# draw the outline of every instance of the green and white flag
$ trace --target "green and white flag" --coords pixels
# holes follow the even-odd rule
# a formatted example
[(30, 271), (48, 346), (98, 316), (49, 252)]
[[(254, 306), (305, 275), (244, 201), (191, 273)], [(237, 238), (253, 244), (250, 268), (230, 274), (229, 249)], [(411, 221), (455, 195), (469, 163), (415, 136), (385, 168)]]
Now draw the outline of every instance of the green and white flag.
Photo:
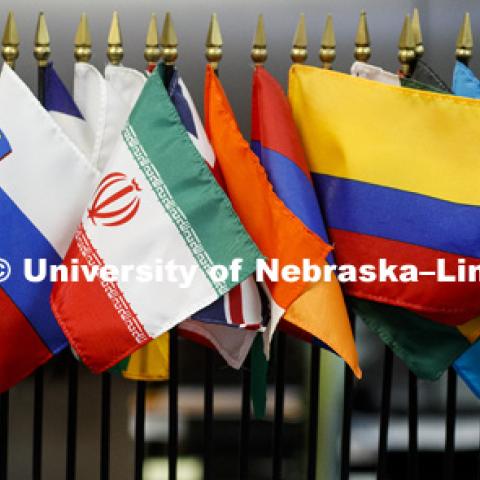
[[(64, 262), (70, 272), (80, 272), (77, 278), (55, 284), (52, 296), (54, 313), (73, 347), (88, 367), (97, 372), (106, 370), (131, 353), (214, 301), (254, 272), (256, 259), (262, 256), (236, 215), (230, 202), (192, 143), (170, 99), (158, 73), (154, 72), (147, 82), (106, 166), (101, 180), (72, 242)], [(238, 276), (229, 274), (234, 270), (216, 269), (217, 276), (211, 275), (214, 266), (230, 267), (236, 258), (242, 261)]]

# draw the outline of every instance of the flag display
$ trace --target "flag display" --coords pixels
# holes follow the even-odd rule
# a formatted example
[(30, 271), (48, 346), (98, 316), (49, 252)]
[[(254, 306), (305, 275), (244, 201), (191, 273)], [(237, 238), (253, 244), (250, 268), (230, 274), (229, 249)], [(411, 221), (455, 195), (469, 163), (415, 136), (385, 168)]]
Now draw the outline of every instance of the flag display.
[[(252, 139), (252, 147), (266, 171), (275, 192), (293, 214), (301, 220), (311, 233), (328, 242), (328, 237), (299, 136), (295, 126), (288, 101), (279, 83), (262, 67), (256, 67), (253, 78)], [(322, 341), (341, 356), (359, 376), (358, 356), (356, 351), (350, 324), (343, 296), (337, 280), (333, 278), (331, 282), (321, 281), (309, 289), (291, 304), (285, 314), (285, 319), (304, 332)], [(331, 252), (328, 258), (333, 264), (333, 257)]]
[[(260, 253), (235, 214), (231, 204), (193, 145), (169, 97), (158, 72), (154, 72), (148, 80), (106, 167), (100, 184), (92, 198), (63, 264), (70, 266), (78, 259), (80, 265), (91, 267), (134, 265), (156, 266), (158, 260), (171, 261), (195, 273), (188, 288), (182, 288), (180, 282), (130, 282), (120, 276), (106, 283), (97, 276), (93, 282), (81, 277), (78, 282), (56, 283), (52, 295), (52, 303), (55, 314), (73, 347), (87, 366), (96, 372), (108, 369), (123, 358), (214, 301), (252, 273)], [(230, 266), (235, 258), (243, 259), (243, 263), (238, 282), (230, 277), (214, 282), (210, 269), (216, 265)]]
[[(0, 332), (0, 391), (5, 390), (28, 375), (37, 367), (67, 346), (67, 342), (51, 311), (49, 299), (52, 286), (49, 278), (43, 278), (38, 263), (39, 259), (45, 259), (45, 269), (60, 264), (98, 179), (97, 172), (46, 111), (42, 107), (27, 87), (5, 63), (0, 78), (0, 126), (11, 147), (11, 153), (0, 162), (0, 219), (2, 226), (0, 233), (0, 250), (2, 258), (10, 263), (10, 277), (0, 284), (0, 309), (1, 313)], [(57, 110), (69, 115), (73, 113), (71, 98), (58, 99)], [(38, 281), (29, 281), (25, 273), (25, 259), (32, 259), (32, 275), (39, 275)], [(64, 87), (49, 94), (69, 96)]]
[[(227, 192), (238, 215), (262, 253), (269, 259), (278, 259), (280, 268), (287, 264), (301, 266), (304, 259), (308, 259), (316, 264), (322, 264), (331, 248), (319, 237), (306, 228), (302, 221), (294, 215), (276, 195), (259, 160), (242, 136), (222, 87), (211, 66), (207, 66), (205, 92), (205, 109), (206, 129), (217, 159), (215, 167), (224, 180)], [(303, 280), (288, 282), (281, 278), (276, 283), (266, 278), (265, 285), (271, 301), (271, 316), (266, 335), (266, 351), (267, 357), (269, 341), (280, 319), (289, 306), (306, 290), (307, 286)]]
[[(456, 273), (460, 258), (465, 260), (466, 265), (478, 265), (480, 255), (480, 225), (478, 221), (480, 198), (475, 180), (480, 169), (475, 141), (479, 136), (480, 105), (474, 101), (453, 96), (400, 88), (342, 74), (304, 66), (292, 66), (290, 73), (290, 97), (296, 122), (299, 128), (316, 187), (326, 219), (339, 264), (351, 264), (358, 267), (365, 264), (377, 265), (382, 257), (395, 265), (413, 264), (421, 271), (436, 271), (438, 259), (445, 259), (445, 274)], [(439, 282), (432, 276), (424, 275), (415, 282), (350, 282), (345, 285), (346, 293), (357, 297), (406, 308), (428, 318), (452, 325), (465, 323), (480, 314), (479, 288), (476, 282)], [(462, 145), (462, 161), (458, 162), (458, 145)]]

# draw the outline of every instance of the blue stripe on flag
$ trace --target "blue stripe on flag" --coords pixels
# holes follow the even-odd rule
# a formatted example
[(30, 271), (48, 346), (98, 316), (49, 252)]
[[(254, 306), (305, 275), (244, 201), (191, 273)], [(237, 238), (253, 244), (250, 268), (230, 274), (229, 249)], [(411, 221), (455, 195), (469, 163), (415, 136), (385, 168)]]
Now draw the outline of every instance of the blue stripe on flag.
[[(325, 241), (329, 242), (328, 236), (314, 188), (312, 183), (305, 175), (303, 171), (292, 161), (283, 155), (271, 149), (262, 146), (259, 141), (252, 141), (251, 144), (252, 149), (259, 158), (268, 175), (269, 180), (278, 196), (285, 204), (289, 209), (295, 215), (312, 231)], [(333, 253), (330, 253), (327, 258), (328, 262), (332, 264), (334, 263)]]
[(352, 180), (321, 174), (311, 173), (326, 216), (328, 227), (399, 241), (463, 256), (480, 258), (480, 207), (453, 203), (419, 194)]
[(182, 89), (179, 83), (179, 76), (177, 71), (175, 70), (171, 79), (169, 87), (169, 94), (171, 99), (184, 126), (189, 133), (194, 136), (198, 137), (192, 113), (186, 100), (183, 94)]
[(45, 85), (44, 106), (47, 111), (54, 111), (79, 118), (83, 119), (82, 115), (69, 92), (57, 74), (52, 63), (49, 63), (45, 70)]
[(221, 297), (211, 304), (190, 317), (194, 320), (199, 320), (204, 322), (217, 324), (228, 325), (227, 318), (225, 313), (224, 304), (224, 299), (225, 298)]
[(11, 153), (11, 148), (9, 143), (6, 137), (0, 129), (0, 160), (7, 156), (7, 155)]
[[(8, 261), (11, 267), (11, 276), (0, 285), (29, 321), (39, 336), (54, 355), (61, 350), (68, 344), (52, 313), (49, 301), (52, 284), (48, 279), (35, 283), (27, 281), (24, 274), (24, 259), (31, 258), (34, 264), (33, 273), (36, 273), (36, 259), (45, 258), (48, 265), (58, 265), (62, 262), (59, 255), (36, 227), (23, 213), (6, 193), (0, 188), (0, 237), (0, 257)], [(17, 348), (23, 348), (20, 344)]]

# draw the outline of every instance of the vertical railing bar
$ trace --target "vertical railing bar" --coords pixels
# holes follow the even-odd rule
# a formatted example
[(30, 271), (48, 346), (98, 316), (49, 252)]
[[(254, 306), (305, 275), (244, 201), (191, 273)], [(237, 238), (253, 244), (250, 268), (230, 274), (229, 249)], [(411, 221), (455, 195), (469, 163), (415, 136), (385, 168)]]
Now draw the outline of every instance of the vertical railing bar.
[(214, 359), (214, 351), (206, 346), (205, 351), (205, 374), (204, 397), (204, 456), (203, 460), (204, 466), (204, 473), (203, 480), (209, 480), (212, 478), (212, 464), (213, 442), (214, 403), (214, 383), (213, 379)]
[(307, 476), (308, 480), (316, 480), (317, 455), (318, 423), (319, 396), (320, 364), (320, 346), (314, 343), (311, 347), (310, 384), (309, 413), (308, 438), (308, 453)]
[(78, 390), (78, 362), (70, 352), (68, 358), (68, 393), (67, 416), (67, 440), (66, 463), (66, 480), (75, 480), (76, 462), (77, 425)]
[[(34, 391), (33, 432), (33, 444), (32, 467), (32, 476), (33, 480), (41, 480), (42, 476), (42, 455), (43, 419), (44, 393), (44, 371), (43, 366), (40, 366), (35, 373), (34, 378)], [(37, 69), (37, 97), (39, 102), (44, 106), (45, 100), (45, 66), (39, 65)]]
[(100, 480), (109, 480), (110, 447), (110, 428), (111, 388), (111, 378), (110, 373), (106, 372), (102, 374), (101, 383), (101, 424), (100, 447)]
[[(343, 411), (342, 432), (341, 455), (340, 476), (341, 480), (348, 480), (350, 471), (350, 460), (351, 438), (352, 411), (353, 405), (353, 390), (354, 382), (352, 370), (347, 366), (345, 366), (344, 385), (344, 400)], [(353, 334), (355, 335), (355, 314), (349, 309), (349, 316)]]
[(177, 476), (178, 441), (178, 357), (178, 333), (176, 328), (173, 328), (170, 332), (170, 368), (169, 391), (169, 428), (168, 451), (168, 461), (169, 471), (168, 476), (169, 480), (176, 480)]
[(409, 404), (408, 411), (409, 437), (408, 466), (408, 480), (418, 480), (418, 420), (419, 422), (418, 413), (418, 380), (416, 376), (413, 372), (409, 371), (408, 400)]
[(7, 480), (8, 474), (8, 437), (9, 409), (9, 391), (0, 394), (0, 480)]
[(283, 437), (284, 407), (285, 385), (285, 364), (286, 342), (286, 337), (285, 333), (279, 331), (277, 335), (277, 350), (276, 360), (277, 368), (276, 373), (275, 396), (274, 424), (273, 433), (273, 473), (272, 480), (282, 480), (282, 463)]
[(249, 447), (250, 433), (251, 411), (251, 357), (248, 357), (246, 362), (242, 371), (242, 401), (241, 414), (240, 435), (239, 464), (240, 480), (248, 480), (249, 472)]
[(388, 432), (390, 416), (392, 379), (393, 369), (393, 352), (387, 347), (385, 347), (382, 387), (381, 409), (380, 418), (380, 428), (378, 454), (377, 479), (380, 480), (385, 480), (387, 477), (387, 466), (388, 444)]
[(134, 469), (134, 480), (143, 480), (143, 468), (145, 452), (145, 420), (146, 398), (146, 382), (142, 381), (137, 381), (136, 386), (136, 401), (135, 424), (135, 446)]
[(454, 479), (455, 467), (455, 434), (456, 412), (457, 380), (456, 372), (453, 367), (449, 367), (447, 377), (447, 394), (446, 417), (445, 453), (444, 476), (444, 480), (449, 480)]
[(44, 371), (43, 367), (39, 367), (36, 372), (34, 378), (34, 391), (33, 430), (33, 446), (32, 469), (32, 476), (33, 480), (41, 480), (42, 476), (42, 470), (43, 420), (44, 390)]

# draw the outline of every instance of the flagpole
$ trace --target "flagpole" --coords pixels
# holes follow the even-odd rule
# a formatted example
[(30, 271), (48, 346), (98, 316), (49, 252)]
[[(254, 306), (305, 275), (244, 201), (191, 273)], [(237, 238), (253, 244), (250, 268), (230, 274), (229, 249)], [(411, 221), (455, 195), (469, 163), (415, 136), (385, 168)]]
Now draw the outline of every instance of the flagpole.
[[(9, 430), (8, 426), (9, 420), (9, 391), (0, 394), (0, 480), (7, 480), (8, 470), (8, 436)], [(5, 62), (14, 70), (15, 64), (19, 56), (19, 48), (20, 40), (13, 12), (9, 12), (4, 30), (2, 42), (2, 56)]]
[[(42, 454), (43, 416), (44, 394), (44, 369), (41, 365), (35, 372), (34, 381), (34, 402), (33, 425), (33, 448), (32, 471), (32, 479), (39, 480), (42, 478)], [(37, 72), (38, 76), (37, 97), (40, 103), (44, 106), (45, 100), (45, 71), (51, 51), (49, 34), (44, 13), (40, 12), (38, 19), (33, 52), (34, 56), (37, 61)]]
[[(208, 480), (213, 478), (212, 469), (213, 461), (213, 436), (214, 414), (214, 357), (215, 353), (210, 347), (205, 347), (205, 370), (204, 393), (204, 441), (203, 476), (204, 480)], [(205, 45), (205, 57), (218, 76), (218, 67), (223, 55), (223, 40), (220, 27), (216, 13), (212, 13)]]
[[(169, 480), (176, 480), (177, 476), (178, 444), (178, 329), (175, 327), (170, 330), (169, 339), (169, 366), (170, 370), (169, 383), (169, 426), (168, 449), (168, 476)], [(178, 57), (178, 39), (173, 24), (170, 12), (166, 12), (161, 37), (161, 44), (163, 55), (163, 61), (166, 67), (165, 85), (168, 86), (174, 71), (176, 61)]]
[(334, 28), (333, 19), (332, 15), (327, 15), (324, 31), (322, 37), (321, 43), (321, 47), (319, 51), (319, 57), (323, 68), (327, 69), (331, 69), (333, 63), (336, 57), (336, 42)]
[(467, 11), (464, 16), (463, 22), (459, 31), (456, 43), (456, 59), (461, 62), (468, 66), (470, 60), (472, 56), (473, 46), (473, 39), (470, 15)]
[(123, 59), (124, 53), (121, 31), (119, 21), (119, 16), (117, 11), (114, 10), (108, 36), (107, 57), (111, 65), (120, 65)]
[(406, 15), (400, 36), (398, 46), (398, 59), (400, 63), (400, 71), (405, 77), (409, 77), (412, 72), (412, 65), (415, 61), (415, 41), (412, 28), (412, 24), (409, 15)]
[(146, 37), (144, 53), (144, 57), (147, 63), (147, 70), (153, 67), (159, 62), (162, 53), (159, 47), (159, 38), (156, 14), (152, 13), (149, 23)]

